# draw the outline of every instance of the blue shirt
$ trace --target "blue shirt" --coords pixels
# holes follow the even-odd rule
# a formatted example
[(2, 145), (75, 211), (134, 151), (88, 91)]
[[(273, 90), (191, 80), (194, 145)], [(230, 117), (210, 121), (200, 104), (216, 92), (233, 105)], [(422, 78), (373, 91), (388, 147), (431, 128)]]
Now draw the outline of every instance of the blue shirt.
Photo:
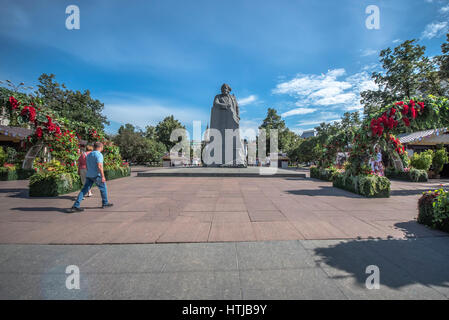
[(98, 168), (98, 163), (103, 163), (103, 156), (101, 152), (97, 151), (93, 151), (88, 154), (86, 161), (87, 163), (87, 171), (86, 176), (92, 178), (93, 178), (97, 177), (100, 173), (99, 169)]

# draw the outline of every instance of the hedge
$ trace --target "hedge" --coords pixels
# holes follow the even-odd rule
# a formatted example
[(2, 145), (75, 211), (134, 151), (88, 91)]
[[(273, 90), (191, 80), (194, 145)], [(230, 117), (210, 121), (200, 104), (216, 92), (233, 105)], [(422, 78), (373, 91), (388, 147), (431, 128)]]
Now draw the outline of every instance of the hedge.
[(114, 169), (108, 169), (104, 171), (104, 172), (106, 179), (107, 180), (111, 180), (119, 178), (126, 177), (131, 175), (131, 170), (129, 166), (127, 167), (122, 167)]
[[(55, 173), (44, 172), (40, 173), (36, 173), (30, 178), (29, 191), (30, 197), (52, 197), (77, 191), (82, 188), (81, 180), (78, 174), (74, 173)], [(111, 180), (123, 177), (130, 176), (131, 172), (130, 167), (111, 169), (104, 171), (106, 180)]]
[(81, 180), (79, 175), (75, 173), (37, 173), (30, 177), (29, 192), (30, 197), (52, 197), (60, 195), (69, 193), (80, 190), (82, 186)]
[(390, 195), (390, 181), (385, 177), (374, 175), (367, 175), (353, 176), (347, 175), (343, 173), (336, 174), (333, 182), (333, 186), (339, 188), (367, 197), (372, 198), (388, 198)]
[(449, 192), (440, 189), (440, 190), (431, 191), (423, 193), (423, 195), (418, 201), (418, 206), (419, 212), (417, 222), (442, 231), (449, 232)]
[(30, 169), (14, 168), (0, 167), (0, 181), (24, 180), (25, 180), (31, 177), (35, 172), (34, 170)]
[(310, 170), (310, 177), (326, 181), (333, 181), (335, 177), (338, 172), (336, 168), (326, 168), (326, 169), (315, 167), (311, 167)]
[(403, 172), (393, 169), (388, 169), (385, 171), (385, 175), (390, 179), (394, 179), (413, 182), (427, 182), (428, 180), (428, 176), (427, 171), (413, 168), (412, 168), (407, 172)]

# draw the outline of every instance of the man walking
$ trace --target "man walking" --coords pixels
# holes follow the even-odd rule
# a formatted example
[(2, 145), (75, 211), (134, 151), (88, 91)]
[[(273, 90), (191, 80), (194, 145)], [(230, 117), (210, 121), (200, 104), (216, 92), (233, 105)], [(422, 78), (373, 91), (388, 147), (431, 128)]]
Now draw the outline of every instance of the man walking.
[(100, 142), (94, 142), (94, 150), (88, 155), (86, 160), (87, 166), (86, 181), (75, 202), (73, 206), (70, 210), (70, 212), (80, 212), (85, 210), (80, 208), (80, 204), (83, 199), (85, 194), (89, 192), (94, 183), (97, 185), (100, 191), (102, 199), (102, 208), (106, 208), (114, 205), (108, 202), (107, 193), (106, 181), (103, 168), (103, 156), (101, 152), (103, 151), (103, 144)]

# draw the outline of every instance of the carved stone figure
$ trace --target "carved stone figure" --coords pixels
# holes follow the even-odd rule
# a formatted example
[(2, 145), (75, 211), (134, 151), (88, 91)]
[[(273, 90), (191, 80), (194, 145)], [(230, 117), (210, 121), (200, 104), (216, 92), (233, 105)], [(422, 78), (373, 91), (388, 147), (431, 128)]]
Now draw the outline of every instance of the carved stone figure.
[[(210, 127), (211, 131), (210, 138), (212, 143), (215, 138), (214, 135), (214, 129), (221, 134), (221, 156), (206, 165), (219, 166), (246, 166), (243, 143), (240, 137), (239, 123), (240, 119), (239, 112), (239, 108), (236, 97), (230, 93), (232, 89), (229, 85), (223, 84), (221, 87), (221, 93), (215, 96), (211, 113), (211, 118)], [(220, 146), (216, 144), (220, 139), (215, 141), (214, 147), (215, 149)], [(212, 151), (212, 155), (217, 151)]]

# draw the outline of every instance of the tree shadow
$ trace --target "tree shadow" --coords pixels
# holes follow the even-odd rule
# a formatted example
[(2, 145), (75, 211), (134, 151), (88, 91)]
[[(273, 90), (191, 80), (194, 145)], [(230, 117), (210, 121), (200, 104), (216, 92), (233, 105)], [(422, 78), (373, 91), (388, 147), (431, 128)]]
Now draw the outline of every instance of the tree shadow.
[(58, 212), (67, 213), (68, 209), (66, 208), (48, 207), (17, 207), (15, 208), (11, 208), (10, 210), (26, 212)]
[(333, 196), (351, 198), (365, 198), (361, 196), (342, 189), (332, 187), (328, 186), (319, 186), (319, 189), (307, 189), (291, 190), (285, 191), (291, 194), (297, 195), (318, 196)]
[(6, 196), (9, 196), (7, 197), (22, 198), (29, 198), (28, 189), (26, 188), (1, 188), (0, 190), (0, 194), (11, 194)]
[(380, 285), (396, 289), (413, 284), (432, 285), (449, 288), (449, 249), (449, 237), (445, 236), (427, 237), (417, 237), (419, 230), (423, 231), (424, 227), (413, 221), (394, 224), (396, 227), (405, 231), (408, 239), (393, 239), (343, 240), (337, 244), (320, 246), (313, 249), (318, 259), (317, 264), (326, 269), (333, 279), (350, 278), (355, 279), (358, 286), (365, 287), (365, 283), (370, 273), (366, 273), (366, 268), (371, 265), (378, 266), (380, 273)]

